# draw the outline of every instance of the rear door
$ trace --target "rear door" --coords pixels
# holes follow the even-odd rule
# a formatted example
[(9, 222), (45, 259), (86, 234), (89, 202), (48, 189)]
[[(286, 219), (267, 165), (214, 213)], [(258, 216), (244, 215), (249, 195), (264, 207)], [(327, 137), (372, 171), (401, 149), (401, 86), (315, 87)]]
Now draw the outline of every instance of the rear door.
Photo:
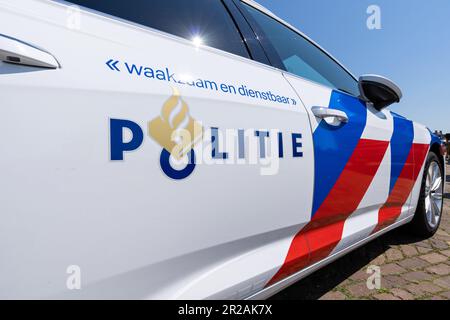
[[(252, 61), (236, 25), (222, 1), (203, 0), (143, 1), (72, 1), (76, 6), (64, 1), (33, 0), (13, 1), (0, 0), (0, 28), (2, 33), (17, 43), (28, 43), (54, 56), (60, 65), (53, 69), (0, 62), (0, 114), (4, 122), (0, 128), (1, 172), (0, 217), (0, 298), (243, 298), (263, 288), (283, 263), (293, 237), (310, 219), (313, 184), (313, 144), (308, 114), (280, 71)], [(299, 247), (306, 261), (309, 253), (304, 241)]]
[[(257, 8), (241, 2), (241, 8), (260, 38), (270, 56), (272, 64), (286, 71), (285, 77), (298, 94), (308, 111), (311, 123), (314, 147), (314, 194), (311, 215), (311, 222), (301, 229), (293, 241), (285, 261), (298, 261), (294, 268), (284, 265), (272, 281), (279, 280), (309, 264), (317, 262), (369, 236), (378, 224), (378, 212), (388, 197), (390, 181), (391, 163), (389, 144), (393, 131), (393, 121), (390, 112), (376, 110), (359, 99), (358, 83), (349, 73), (327, 54), (298, 32), (265, 13), (262, 8)], [(306, 236), (311, 252), (311, 260), (307, 262), (297, 255), (296, 240)]]

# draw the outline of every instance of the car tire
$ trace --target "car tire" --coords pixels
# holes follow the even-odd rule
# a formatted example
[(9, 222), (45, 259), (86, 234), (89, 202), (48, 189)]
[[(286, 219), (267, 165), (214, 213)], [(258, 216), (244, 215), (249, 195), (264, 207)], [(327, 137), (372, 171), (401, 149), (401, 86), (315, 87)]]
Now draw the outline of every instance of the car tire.
[(435, 153), (430, 152), (426, 161), (417, 208), (413, 219), (409, 225), (409, 228), (415, 235), (428, 238), (434, 235), (438, 229), (442, 218), (444, 182), (443, 177), (443, 169), (438, 157)]

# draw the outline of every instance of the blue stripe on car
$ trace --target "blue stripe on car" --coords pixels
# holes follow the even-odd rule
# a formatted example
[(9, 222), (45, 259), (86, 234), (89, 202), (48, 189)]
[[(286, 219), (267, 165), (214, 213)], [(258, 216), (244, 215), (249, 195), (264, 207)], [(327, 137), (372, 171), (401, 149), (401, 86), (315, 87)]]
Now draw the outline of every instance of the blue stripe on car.
[(412, 146), (413, 141), (414, 137), (414, 129), (412, 121), (408, 120), (407, 119), (392, 112), (394, 128), (393, 131), (393, 135), (391, 139), (391, 165), (390, 186), (389, 193), (391, 193), (404, 166)]
[(337, 127), (328, 124), (322, 120), (313, 135), (315, 165), (314, 194), (313, 198), (312, 217), (316, 212), (324, 201), (336, 182), (354, 151), (360, 139), (365, 127), (367, 119), (367, 109), (364, 103), (358, 99), (349, 95), (337, 91), (333, 91), (330, 99), (329, 108), (344, 111), (349, 118), (348, 122)]

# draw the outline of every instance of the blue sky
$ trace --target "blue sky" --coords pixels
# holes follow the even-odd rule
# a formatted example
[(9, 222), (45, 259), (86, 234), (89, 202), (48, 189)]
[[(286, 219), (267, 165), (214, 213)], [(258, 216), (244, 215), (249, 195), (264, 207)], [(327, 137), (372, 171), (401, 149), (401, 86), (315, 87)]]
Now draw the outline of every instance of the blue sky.
[[(345, 65), (356, 76), (367, 73), (373, 73), (383, 75), (393, 80), (401, 87), (404, 97), (401, 103), (389, 107), (394, 111), (426, 125), (433, 131), (437, 129), (450, 133), (450, 0), (337, 0), (256, 0), (261, 4), (312, 38)], [(381, 30), (369, 30), (365, 24), (369, 16), (366, 12), (369, 5), (378, 5), (381, 10)]]

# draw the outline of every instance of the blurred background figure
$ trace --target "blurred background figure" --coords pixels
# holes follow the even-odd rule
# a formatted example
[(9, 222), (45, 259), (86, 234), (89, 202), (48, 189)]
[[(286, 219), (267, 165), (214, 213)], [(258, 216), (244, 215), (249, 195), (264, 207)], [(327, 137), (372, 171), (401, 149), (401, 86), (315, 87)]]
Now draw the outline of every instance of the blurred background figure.
[(446, 133), (448, 134), (445, 134), (446, 146), (447, 152), (446, 156), (447, 162), (448, 160), (450, 164), (450, 133)]
[(441, 131), (436, 130), (434, 133), (435, 134), (439, 137), (446, 148), (446, 160), (450, 162), (450, 133), (445, 134)]

